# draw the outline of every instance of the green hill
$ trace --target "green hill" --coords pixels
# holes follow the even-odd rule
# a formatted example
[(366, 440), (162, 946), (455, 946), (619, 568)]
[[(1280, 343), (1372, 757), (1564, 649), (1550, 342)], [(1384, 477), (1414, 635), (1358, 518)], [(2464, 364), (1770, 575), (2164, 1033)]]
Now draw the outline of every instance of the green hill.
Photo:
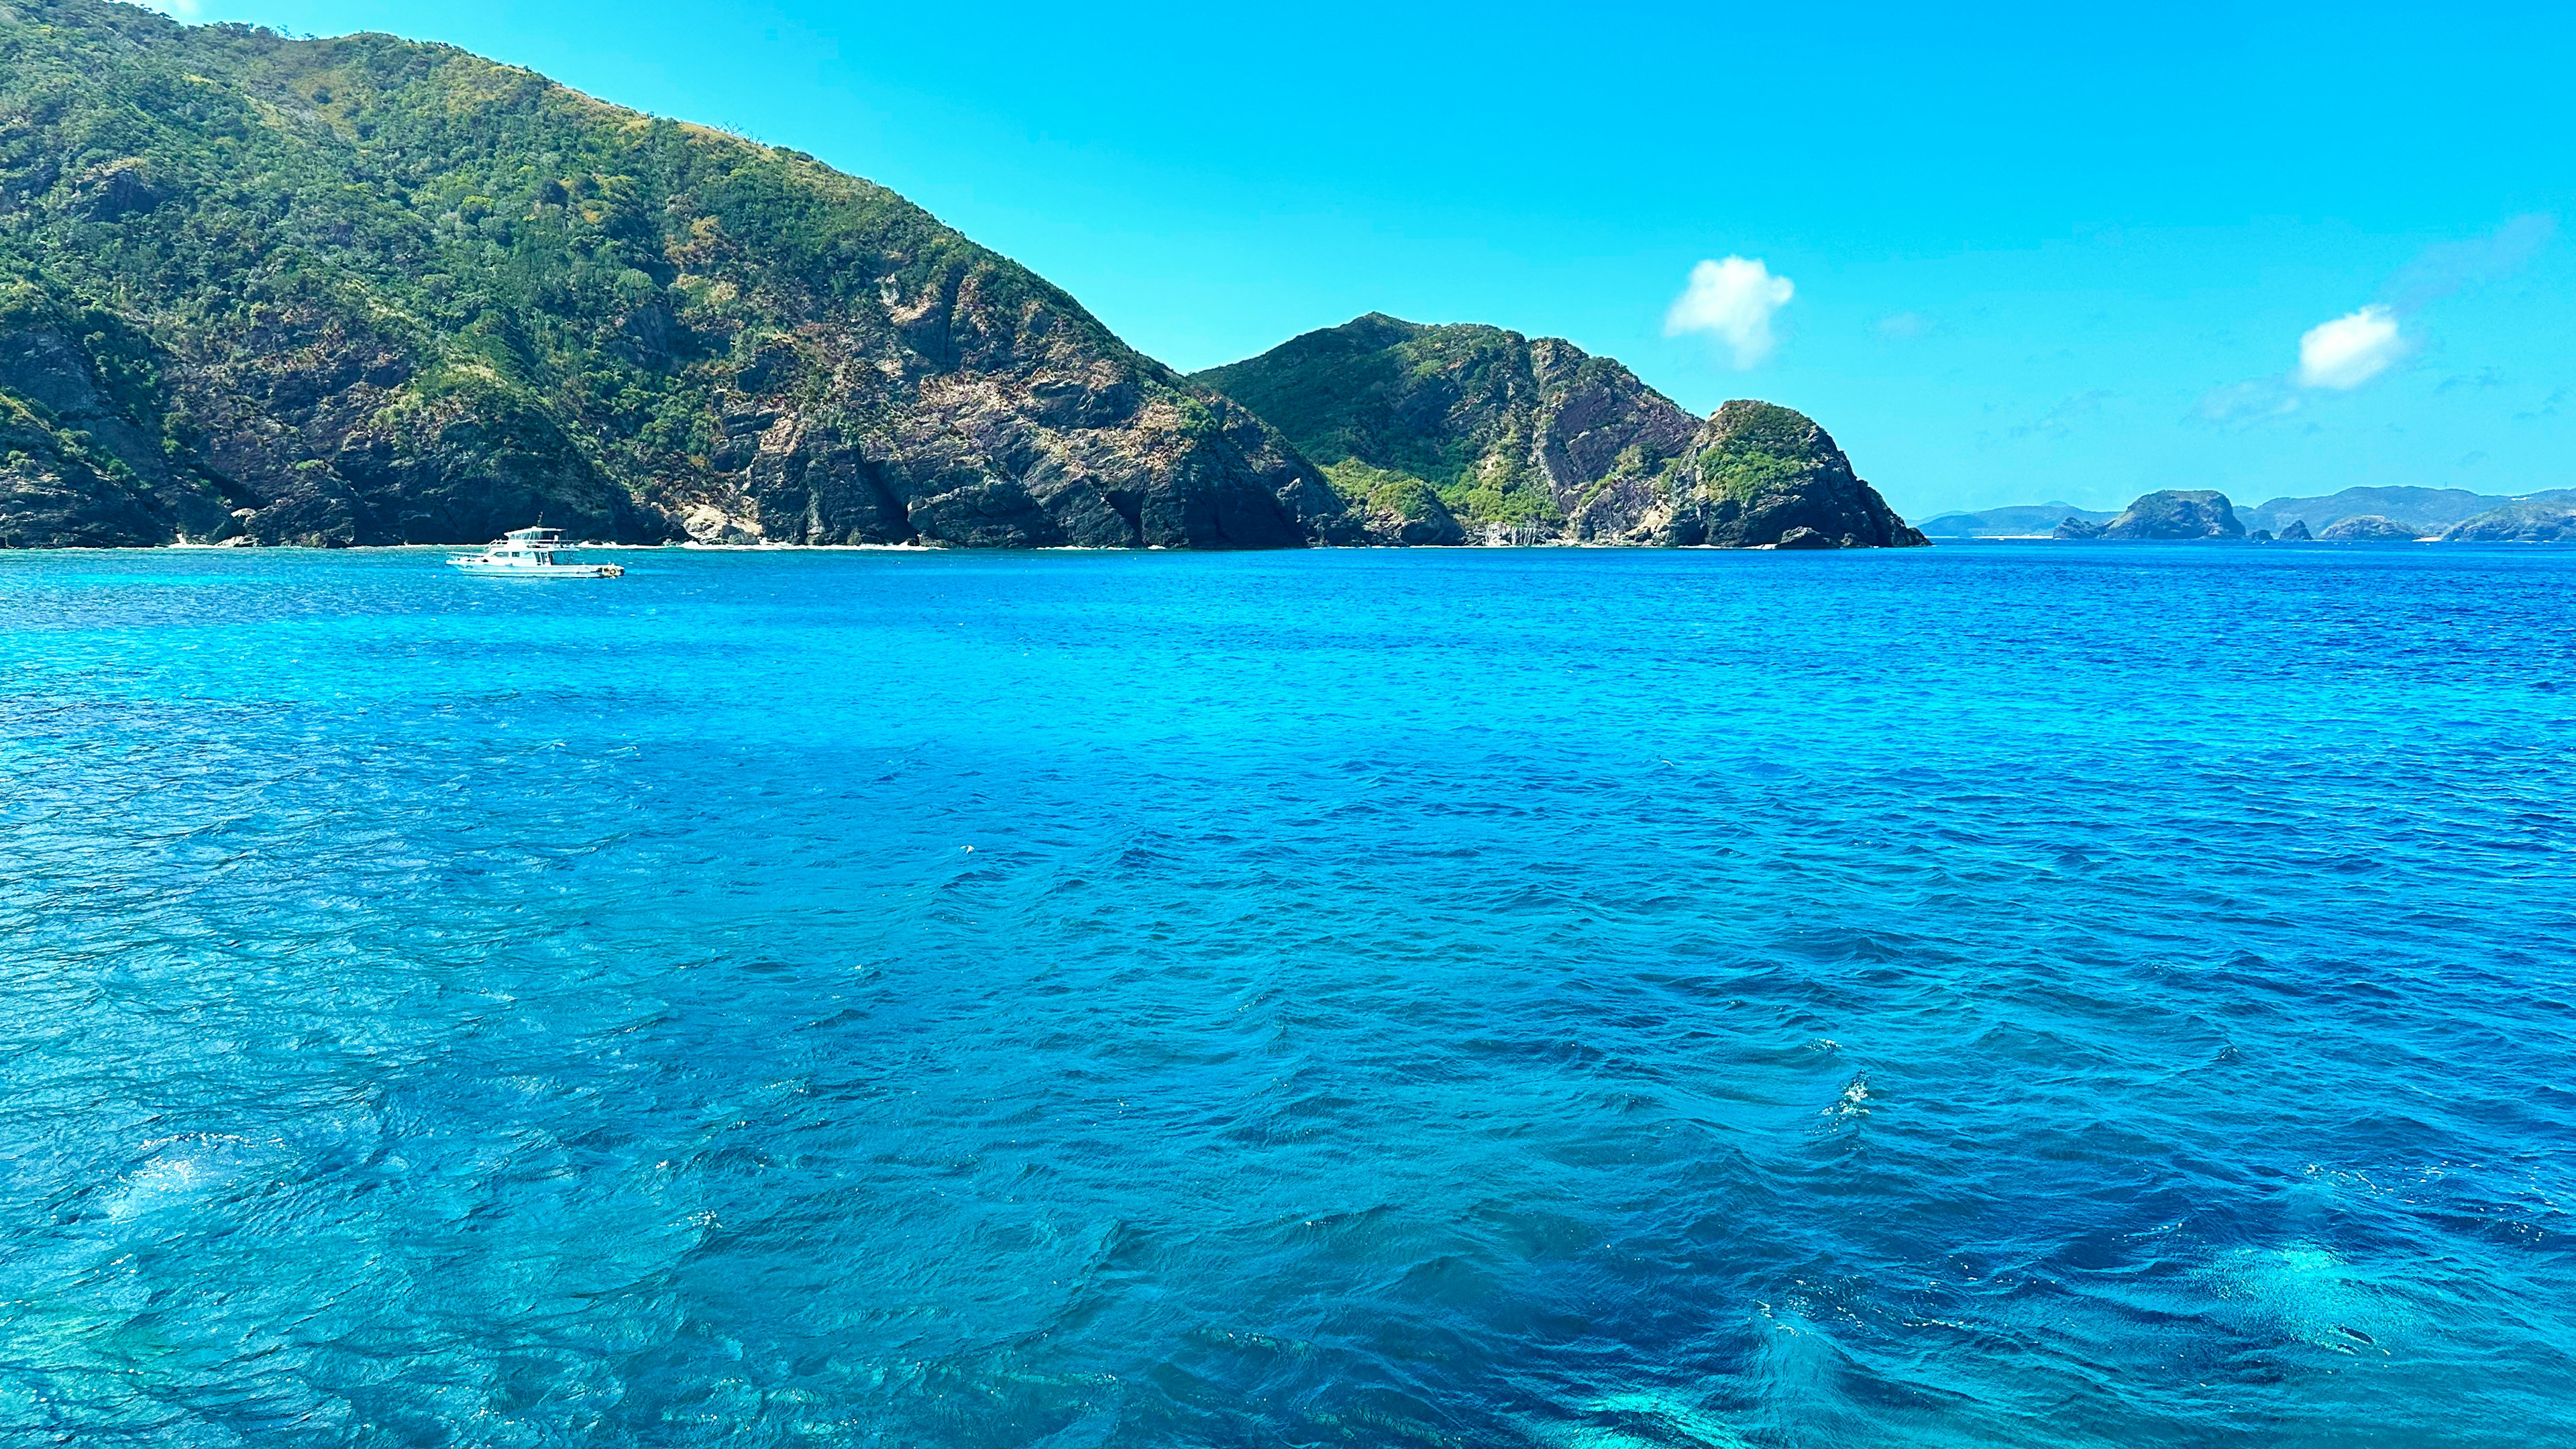
[(1363, 499), (1375, 527), (1426, 534), (1466, 531), (1485, 536), (1600, 543), (1770, 545), (1802, 529), (1826, 546), (1885, 546), (1923, 543), (1855, 474), (1830, 437), (1795, 411), (1755, 402), (1733, 402), (1704, 422), (1646, 385), (1616, 360), (1589, 355), (1569, 342), (1476, 325), (1424, 326), (1375, 313), (1296, 338), (1254, 358), (1193, 375), (1273, 422), (1351, 498)]
[(239, 26), (184, 27), (151, 12), (89, 0), (0, 0), (0, 541), (21, 545), (166, 543), (178, 538), (327, 544), (478, 541), (535, 521), (614, 539), (1266, 546), (1369, 538), (1324, 478), (1257, 417), (1135, 353), (1061, 291), (885, 190), (792, 152), (602, 104), (525, 71), (381, 35), (298, 41)]

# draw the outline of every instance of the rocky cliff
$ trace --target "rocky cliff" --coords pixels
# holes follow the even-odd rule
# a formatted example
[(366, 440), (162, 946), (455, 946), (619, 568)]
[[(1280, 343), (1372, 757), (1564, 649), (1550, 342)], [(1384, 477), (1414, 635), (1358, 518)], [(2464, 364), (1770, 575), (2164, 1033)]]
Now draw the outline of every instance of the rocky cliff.
[(1832, 439), (1806, 417), (1766, 403), (1734, 401), (1703, 421), (1642, 382), (1626, 367), (1555, 337), (1530, 338), (1492, 326), (1428, 326), (1373, 313), (1192, 377), (1272, 422), (1353, 500), (1365, 499), (1371, 526), (1425, 543), (1471, 539), (1635, 544), (1769, 546), (1804, 527), (1826, 548), (1924, 543), (1857, 475)]
[(1726, 403), (1702, 425), (1658, 493), (1649, 485), (1624, 481), (1592, 505), (1597, 528), (1613, 521), (1627, 522), (1615, 541), (1674, 545), (1763, 546), (1830, 548), (1921, 546), (1929, 541), (1890, 510), (1872, 488), (1856, 476), (1847, 458), (1821, 426), (1789, 408), (1740, 399)]
[(320, 544), (477, 541), (537, 521), (600, 539), (1226, 547), (1397, 540), (1404, 518), (1375, 528), (1261, 418), (1129, 349), (1064, 293), (886, 191), (789, 151), (619, 109), (452, 49), (369, 35), (302, 42), (239, 26), (193, 27), (97, 0), (0, 0), (0, 542), (23, 546), (219, 540)]

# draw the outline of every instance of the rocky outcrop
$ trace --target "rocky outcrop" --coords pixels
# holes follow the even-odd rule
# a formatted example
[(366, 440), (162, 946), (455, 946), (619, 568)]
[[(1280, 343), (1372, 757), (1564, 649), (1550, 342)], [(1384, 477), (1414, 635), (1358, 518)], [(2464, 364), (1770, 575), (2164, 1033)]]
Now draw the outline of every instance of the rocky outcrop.
[(2455, 524), (2440, 535), (2441, 542), (2507, 543), (2576, 543), (2576, 501), (2562, 497), (2529, 500), (2500, 507)]
[(2304, 542), (2312, 540), (2312, 534), (2304, 519), (2292, 518), (2278, 533), (2277, 540), (2283, 542)]
[(2102, 537), (2104, 524), (2081, 517), (2069, 516), (2060, 521), (2051, 534), (2052, 538), (2059, 541), (2090, 541)]
[(2275, 541), (2275, 535), (2268, 529), (2257, 528), (2251, 531), (2247, 537), (2249, 542), (2258, 543), (2270, 543)]
[(1671, 476), (1666, 499), (1642, 506), (1618, 539), (1684, 546), (1881, 547), (1923, 546), (1928, 540), (1904, 523), (1855, 472), (1833, 439), (1811, 420), (1791, 409), (1757, 401), (1726, 402), (1701, 428)]
[(210, 480), (169, 457), (164, 446), (165, 422), (151, 406), (151, 388), (131, 365), (149, 354), (149, 344), (103, 311), (59, 307), (31, 286), (0, 286), (0, 546), (114, 546), (140, 541), (163, 543), (213, 536), (228, 519), (230, 504)]
[(1699, 420), (1610, 359), (1592, 356), (1569, 342), (1473, 325), (1427, 326), (1371, 313), (1338, 327), (1306, 334), (1254, 358), (1193, 376), (1262, 415), (1323, 468), (1346, 496), (1368, 499), (1371, 527), (1446, 541), (1454, 532), (1470, 541), (1678, 545), (1771, 546), (1803, 526), (1836, 547), (1924, 543), (1857, 477), (1830, 438), (1799, 414), (1757, 402), (1730, 403), (1711, 419)]
[(2141, 496), (2101, 530), (2097, 537), (2106, 540), (2139, 541), (2170, 541), (2244, 538), (2245, 530), (2224, 493), (2208, 490), (2162, 490)]
[(2326, 527), (2318, 536), (2319, 541), (2332, 543), (2411, 542), (2419, 538), (2419, 532), (2413, 527), (2379, 515), (2361, 515), (2342, 519)]
[(1129, 349), (1067, 295), (884, 190), (793, 152), (608, 107), (524, 72), (380, 35), (302, 42), (238, 27), (190, 27), (99, 0), (17, 0), (0, 14), (0, 283), (20, 298), (0, 320), (1, 540), (18, 545), (167, 543), (178, 537), (318, 545), (473, 542), (534, 522), (601, 539), (1225, 548), (1438, 540), (1457, 531), (1435, 511), (1356, 507), (1262, 418)]

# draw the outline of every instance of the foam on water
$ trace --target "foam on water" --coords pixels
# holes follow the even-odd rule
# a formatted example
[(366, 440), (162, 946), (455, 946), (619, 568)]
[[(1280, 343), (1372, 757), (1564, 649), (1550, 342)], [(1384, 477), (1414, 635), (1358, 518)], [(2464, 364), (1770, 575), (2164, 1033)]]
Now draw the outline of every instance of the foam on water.
[(2004, 547), (1841, 555), (1495, 552), (1225, 556), (633, 553), (627, 578), (582, 588), (457, 577), (424, 552), (0, 555), (0, 1441), (176, 1444), (1092, 1444), (2413, 1446), (2576, 1443), (2571, 827), (2576, 827), (2576, 555), (2539, 551)]

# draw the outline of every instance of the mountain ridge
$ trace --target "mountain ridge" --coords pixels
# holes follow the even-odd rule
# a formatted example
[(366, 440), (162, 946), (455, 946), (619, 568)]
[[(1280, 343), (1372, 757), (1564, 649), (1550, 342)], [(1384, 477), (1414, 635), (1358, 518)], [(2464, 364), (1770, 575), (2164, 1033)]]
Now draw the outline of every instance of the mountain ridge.
[(76, 543), (254, 540), (327, 544), (467, 541), (537, 519), (603, 538), (659, 540), (1256, 546), (1372, 541), (1364, 522), (1265, 422), (1128, 347), (1063, 291), (873, 183), (723, 132), (628, 111), (460, 50), (375, 34), (297, 41), (245, 26), (191, 26), (102, 0), (13, 0), (0, 14), (1, 429), (0, 538)]

